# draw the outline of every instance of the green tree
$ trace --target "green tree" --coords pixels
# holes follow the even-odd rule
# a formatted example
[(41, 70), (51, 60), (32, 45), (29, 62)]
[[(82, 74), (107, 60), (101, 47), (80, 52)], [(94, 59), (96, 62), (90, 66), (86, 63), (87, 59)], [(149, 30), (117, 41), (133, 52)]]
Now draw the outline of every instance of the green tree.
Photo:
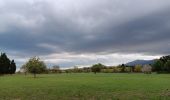
[(169, 60), (165, 63), (164, 68), (165, 66), (165, 71), (170, 72), (170, 60)]
[(0, 73), (3, 74), (9, 74), (10, 73), (9, 70), (10, 65), (10, 61), (6, 54), (5, 53), (1, 53), (0, 60)]
[(160, 58), (160, 62), (161, 61), (165, 64), (169, 59), (170, 61), (170, 55), (166, 56), (164, 56)]
[(13, 59), (10, 64), (9, 71), (10, 74), (14, 74), (16, 70), (16, 65)]
[(125, 72), (126, 67), (125, 64), (123, 64), (119, 67), (121, 67), (121, 72)]
[(30, 73), (34, 74), (34, 78), (36, 78), (36, 74), (42, 73), (46, 71), (46, 66), (44, 62), (39, 59), (41, 58), (35, 57), (31, 58), (30, 58), (28, 62), (26, 62), (25, 66)]
[(162, 60), (157, 60), (153, 63), (152, 68), (153, 66), (153, 71), (154, 71), (158, 72), (163, 70), (164, 64)]
[(134, 72), (141, 72), (142, 70), (142, 66), (140, 65), (136, 65), (134, 70), (136, 71)]
[(96, 75), (97, 72), (101, 72), (101, 69), (105, 67), (105, 66), (99, 63), (94, 65), (91, 67), (92, 73), (93, 71)]

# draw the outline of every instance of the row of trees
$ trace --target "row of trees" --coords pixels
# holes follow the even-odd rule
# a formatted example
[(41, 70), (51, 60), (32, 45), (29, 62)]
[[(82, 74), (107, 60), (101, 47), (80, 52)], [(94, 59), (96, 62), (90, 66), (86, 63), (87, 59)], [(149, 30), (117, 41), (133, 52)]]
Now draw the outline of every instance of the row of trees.
[(114, 67), (108, 68), (107, 66), (107, 69), (104, 65), (100, 64), (96, 64), (92, 66), (92, 72), (96, 73), (97, 72), (138, 72), (151, 73), (153, 70), (153, 72), (162, 73), (170, 73), (170, 55), (166, 56), (164, 56), (159, 59), (155, 60), (155, 62), (153, 64), (149, 65), (143, 65), (145, 66), (140, 65), (132, 66), (128, 66), (124, 64)]
[[(96, 74), (98, 72), (112, 73), (115, 72), (149, 72), (153, 71), (157, 72), (170, 73), (170, 55), (168, 56), (164, 56), (159, 59), (155, 60), (155, 61), (152, 65), (152, 67), (149, 66), (151, 65), (145, 66), (138, 65), (134, 66), (128, 66), (124, 64), (116, 66), (117, 67), (107, 67), (104, 65), (99, 63), (97, 64), (92, 65), (92, 67), (86, 67), (82, 68), (74, 67), (73, 69), (61, 70), (60, 70), (59, 66), (53, 66), (53, 68), (48, 70), (46, 64), (37, 57), (30, 58), (22, 67), (21, 69), (25, 71), (22, 72), (28, 73), (26, 72), (33, 73), (35, 78), (36, 76), (36, 74), (44, 73), (45, 72), (58, 73), (67, 72), (65, 73), (74, 72), (94, 72)], [(5, 53), (1, 53), (0, 58), (0, 74), (14, 74), (16, 70), (16, 64), (15, 64), (14, 60), (10, 60)]]
[(99, 63), (100, 64), (96, 64), (91, 67), (92, 71), (92, 72), (97, 73), (97, 72), (110, 73), (127, 73), (134, 72), (138, 73), (139, 72), (149, 73), (153, 70), (152, 69), (150, 65), (141, 66), (143, 65), (129, 66), (124, 64), (116, 66), (110, 67), (106, 67), (106, 66)]
[(100, 63), (92, 65), (92, 67), (87, 67), (81, 68), (75, 67), (71, 69), (68, 69), (61, 72), (72, 73), (83, 73), (94, 72), (95, 74), (97, 73), (101, 73), (99, 72), (104, 73), (127, 73), (134, 72), (138, 73), (139, 72), (144, 72), (149, 73), (153, 70), (150, 69), (152, 69), (150, 65), (145, 65), (144, 67), (141, 65), (132, 66), (128, 66), (124, 64), (116, 66), (106, 66)]
[(59, 66), (53, 66), (53, 68), (48, 70), (44, 62), (42, 61), (37, 57), (30, 58), (28, 62), (27, 62), (22, 66), (22, 70), (23, 68), (25, 72), (33, 73), (35, 78), (36, 76), (36, 74), (47, 72), (56, 73), (63, 73), (61, 72), (72, 73), (89, 72), (94, 72), (95, 74), (99, 72), (109, 73), (120, 72), (138, 72), (151, 73), (152, 71), (161, 72), (170, 72), (170, 56), (164, 56), (157, 60), (155, 60), (155, 63), (151, 65), (146, 65), (144, 66), (140, 65), (132, 66), (128, 66), (124, 64), (112, 67), (108, 67), (104, 65), (99, 63), (97, 64), (95, 64), (91, 67), (86, 67), (82, 68), (74, 67), (73, 69), (61, 70), (60, 70)]
[(1, 53), (0, 58), (0, 72), (1, 76), (3, 74), (14, 74), (16, 70), (16, 65), (14, 61), (15, 60), (10, 60), (5, 53)]

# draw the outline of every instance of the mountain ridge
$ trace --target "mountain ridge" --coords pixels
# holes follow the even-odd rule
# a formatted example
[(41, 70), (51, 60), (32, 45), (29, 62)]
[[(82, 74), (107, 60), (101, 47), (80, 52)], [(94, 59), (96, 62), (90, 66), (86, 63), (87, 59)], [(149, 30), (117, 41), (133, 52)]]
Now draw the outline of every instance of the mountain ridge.
[(125, 65), (131, 66), (140, 65), (153, 64), (155, 60), (155, 59), (151, 60), (136, 60), (126, 63)]

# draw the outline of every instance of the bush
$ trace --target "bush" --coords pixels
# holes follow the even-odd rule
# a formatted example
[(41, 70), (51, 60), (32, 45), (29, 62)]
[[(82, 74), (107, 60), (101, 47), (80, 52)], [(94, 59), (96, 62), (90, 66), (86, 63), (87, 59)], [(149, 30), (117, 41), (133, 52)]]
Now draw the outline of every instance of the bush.
[(134, 71), (137, 72), (141, 72), (142, 70), (142, 66), (140, 65), (136, 65)]
[(96, 75), (97, 72), (101, 72), (101, 68), (102, 70), (105, 66), (99, 63), (94, 65), (91, 67), (92, 73), (93, 71)]
[(106, 73), (113, 73), (113, 69), (107, 68), (106, 69), (102, 69), (101, 72)]

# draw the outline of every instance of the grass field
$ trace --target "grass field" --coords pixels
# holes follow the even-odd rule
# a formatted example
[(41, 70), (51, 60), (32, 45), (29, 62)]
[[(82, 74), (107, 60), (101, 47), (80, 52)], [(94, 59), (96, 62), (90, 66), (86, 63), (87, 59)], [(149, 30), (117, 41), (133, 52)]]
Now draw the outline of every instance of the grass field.
[(14, 75), (0, 76), (0, 100), (145, 100), (149, 99), (158, 100), (165, 100), (170, 99), (170, 74), (153, 74), (149, 75), (143, 74), (103, 74), (105, 73), (98, 74), (88, 73), (86, 74), (56, 74), (38, 75), (38, 78), (33, 79), (31, 75), (26, 76), (22, 75)]

